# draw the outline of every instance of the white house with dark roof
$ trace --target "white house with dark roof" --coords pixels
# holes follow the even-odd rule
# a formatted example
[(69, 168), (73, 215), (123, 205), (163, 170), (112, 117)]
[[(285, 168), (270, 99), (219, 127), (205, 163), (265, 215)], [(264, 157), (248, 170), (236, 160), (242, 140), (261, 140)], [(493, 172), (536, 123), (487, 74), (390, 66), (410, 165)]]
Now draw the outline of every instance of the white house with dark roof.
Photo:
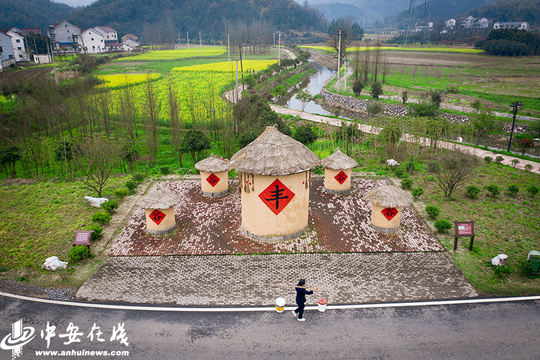
[(494, 29), (511, 29), (528, 30), (529, 26), (528, 22), (496, 22), (494, 25)]
[(91, 54), (100, 53), (106, 51), (105, 39), (103, 34), (98, 30), (94, 28), (89, 28), (81, 33), (78, 39), (79, 51), (82, 52)]
[(5, 68), (15, 64), (14, 53), (13, 49), (12, 40), (10, 36), (4, 32), (0, 31), (0, 72)]
[(105, 46), (107, 50), (118, 50), (122, 48), (122, 44), (119, 41), (117, 31), (107, 26), (98, 26), (93, 28), (99, 31), (103, 34), (105, 43)]
[(30, 60), (30, 57), (27, 51), (26, 52), (25, 39), (21, 34), (22, 30), (14, 28), (6, 33), (12, 38), (12, 43), (14, 54), (14, 58), (16, 62), (25, 62)]
[(55, 49), (62, 50), (74, 49), (75, 45), (77, 41), (77, 37), (81, 34), (81, 30), (78, 26), (73, 25), (66, 21), (64, 21), (59, 24), (50, 25), (47, 30), (47, 34), (54, 42)]

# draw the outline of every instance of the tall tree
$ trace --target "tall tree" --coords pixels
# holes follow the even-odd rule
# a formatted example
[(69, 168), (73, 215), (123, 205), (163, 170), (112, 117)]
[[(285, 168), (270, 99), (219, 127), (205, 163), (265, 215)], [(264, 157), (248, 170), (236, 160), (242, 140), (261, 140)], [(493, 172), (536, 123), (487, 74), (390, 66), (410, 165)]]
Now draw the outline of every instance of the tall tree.
[(181, 167), (183, 167), (182, 160), (182, 155), (183, 151), (181, 139), (182, 124), (182, 120), (179, 113), (180, 108), (179, 107), (177, 95), (173, 88), (171, 80), (168, 86), (168, 99), (170, 119), (170, 124), (172, 140), (171, 145), (173, 149), (178, 155), (179, 162)]
[(157, 92), (150, 74), (148, 74), (146, 79), (145, 98), (145, 104), (144, 128), (147, 145), (150, 155), (151, 166), (155, 165), (157, 157), (157, 128), (160, 104)]

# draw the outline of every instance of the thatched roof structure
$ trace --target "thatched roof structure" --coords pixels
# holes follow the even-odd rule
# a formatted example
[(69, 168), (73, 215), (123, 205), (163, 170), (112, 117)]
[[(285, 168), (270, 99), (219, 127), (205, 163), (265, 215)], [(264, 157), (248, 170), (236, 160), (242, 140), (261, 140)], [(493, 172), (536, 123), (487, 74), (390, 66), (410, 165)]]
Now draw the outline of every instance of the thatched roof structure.
[(336, 152), (321, 161), (321, 165), (328, 169), (337, 170), (351, 169), (359, 165), (355, 160), (348, 156), (343, 153), (337, 148)]
[(228, 160), (224, 158), (217, 156), (212, 153), (209, 157), (205, 159), (198, 162), (194, 165), (197, 170), (205, 172), (221, 172), (228, 171), (230, 164)]
[(403, 207), (411, 205), (413, 202), (413, 198), (411, 194), (395, 186), (391, 185), (386, 185), (371, 189), (366, 195), (366, 198), (376, 205), (383, 207)]
[(141, 208), (146, 209), (167, 209), (175, 205), (181, 201), (181, 197), (175, 194), (171, 193), (167, 191), (158, 189), (151, 192), (139, 200), (137, 203)]
[(231, 167), (233, 167), (239, 172), (261, 175), (272, 176), (286, 175), (300, 173), (314, 168), (320, 165), (320, 160), (318, 156), (301, 143), (281, 133), (276, 127), (269, 126), (259, 137), (231, 157)]

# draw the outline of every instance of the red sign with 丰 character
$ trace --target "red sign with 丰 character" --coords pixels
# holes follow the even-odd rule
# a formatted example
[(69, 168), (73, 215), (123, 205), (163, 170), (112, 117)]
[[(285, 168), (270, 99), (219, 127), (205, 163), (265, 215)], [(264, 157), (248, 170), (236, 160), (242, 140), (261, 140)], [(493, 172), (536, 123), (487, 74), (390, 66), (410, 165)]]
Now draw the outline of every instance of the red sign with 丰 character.
[(347, 179), (349, 177), (342, 171), (335, 176), (335, 178), (341, 186)]
[(162, 222), (166, 215), (162, 212), (157, 209), (155, 209), (150, 215), (150, 219), (151, 219), (158, 225)]
[(219, 176), (218, 178), (214, 173), (210, 173), (212, 174), (205, 180), (213, 187), (217, 186), (216, 185), (220, 180)]
[(277, 215), (283, 210), (292, 199), (296, 195), (277, 179), (262, 192), (259, 194), (259, 198), (269, 207), (269, 209)]
[(392, 208), (388, 207), (389, 208), (386, 208), (381, 211), (388, 221), (392, 220), (398, 213), (398, 211), (396, 208)]

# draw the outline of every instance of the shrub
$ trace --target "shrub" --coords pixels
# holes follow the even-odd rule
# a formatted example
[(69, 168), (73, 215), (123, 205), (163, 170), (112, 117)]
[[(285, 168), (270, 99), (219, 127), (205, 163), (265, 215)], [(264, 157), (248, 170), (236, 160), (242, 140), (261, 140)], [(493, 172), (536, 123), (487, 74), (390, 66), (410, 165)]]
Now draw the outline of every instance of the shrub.
[(404, 166), (407, 171), (411, 172), (415, 170), (415, 166), (414, 162), (410, 161), (408, 162), (406, 162)]
[(129, 191), (127, 188), (117, 188), (119, 189), (115, 189), (114, 192), (115, 196), (119, 198), (122, 198), (128, 195)]
[(426, 178), (427, 181), (436, 181), (436, 178), (434, 176), (430, 175), (429, 174)]
[(511, 162), (513, 167), (515, 168), (516, 166), (520, 161), (519, 159), (513, 159)]
[(167, 175), (171, 173), (171, 171), (169, 167), (168, 166), (164, 166), (160, 168), (160, 171), (162, 175)]
[(493, 158), (489, 156), (485, 156), (487, 157), (484, 157), (484, 161), (489, 164), (493, 159)]
[(468, 196), (472, 199), (477, 199), (478, 195), (481, 191), (482, 190), (478, 187), (474, 185), (471, 185), (466, 187), (466, 191)]
[(107, 224), (109, 223), (112, 218), (112, 217), (109, 213), (105, 212), (96, 212), (98, 213), (94, 213), (91, 220), (102, 225)]
[(442, 101), (442, 97), (440, 93), (438, 92), (431, 94), (431, 101), (436, 108), (439, 108)]
[(318, 136), (317, 135), (313, 130), (312, 126), (308, 124), (304, 125), (302, 125), (297, 127), (296, 131), (293, 137), (296, 140), (307, 146), (313, 143), (317, 140)]
[(383, 92), (383, 88), (381, 84), (377, 82), (376, 82), (371, 85), (371, 93), (370, 91), (371, 96), (375, 99), (378, 99), (381, 94), (382, 96)]
[(401, 96), (402, 98), (402, 103), (405, 104), (407, 102), (408, 98), (408, 93), (407, 91), (403, 91)]
[(438, 218), (437, 217), (440, 213), (440, 208), (437, 207), (432, 205), (428, 205), (430, 206), (426, 206), (425, 211), (426, 209), (427, 214), (434, 218)]
[(532, 185), (527, 188), (527, 192), (533, 197), (539, 193), (540, 192), (540, 188), (535, 185)]
[(125, 183), (126, 188), (130, 191), (134, 191), (137, 187), (138, 185), (136, 181), (130, 180)]
[(96, 224), (92, 224), (85, 229), (88, 231), (93, 231), (93, 233), (91, 233), (91, 240), (95, 240), (101, 236), (103, 229), (102, 227)]
[(376, 102), (372, 103), (369, 103), (367, 106), (367, 111), (369, 115), (373, 116), (377, 114), (381, 113), (382, 109), (382, 105), (380, 103)]
[(526, 164), (525, 166), (525, 170), (529, 172), (532, 171), (533, 167), (531, 164)]
[(105, 202), (100, 205), (102, 209), (103, 209), (108, 212), (107, 213), (111, 214), (115, 212), (119, 205), (117, 201), (115, 200), (110, 200)]
[(145, 177), (143, 174), (137, 173), (135, 174), (133, 174), (132, 179), (135, 182), (140, 183), (144, 181)]
[(436, 229), (437, 229), (439, 233), (446, 233), (452, 228), (452, 224), (450, 221), (443, 219), (439, 219), (435, 221), (434, 225)]
[(530, 279), (532, 279), (540, 277), (540, 273), (536, 274), (534, 273), (534, 269), (533, 264), (529, 261), (525, 259), (521, 259), (518, 263), (517, 266), (520, 270), (522, 274), (523, 275)]
[(498, 186), (494, 184), (491, 184), (485, 187), (485, 189), (489, 192), (490, 192), (492, 197), (496, 197), (500, 192), (500, 191)]
[(69, 250), (67, 254), (68, 258), (70, 262), (77, 263), (81, 260), (89, 257), (90, 253), (90, 252), (87, 246), (83, 245), (76, 245)]
[(496, 162), (500, 165), (504, 159), (503, 157), (499, 155), (500, 156), (496, 156), (495, 161)]
[(406, 178), (401, 181), (401, 185), (402, 189), (410, 190), (411, 189), (413, 184), (413, 180), (409, 178)]
[(511, 183), (508, 187), (507, 192), (508, 195), (514, 197), (516, 196), (519, 191), (519, 189), (518, 185), (512, 184)]
[(364, 83), (361, 81), (359, 80), (355, 82), (353, 86), (353, 91), (356, 96), (359, 96), (361, 93), (364, 87)]
[(506, 276), (510, 274), (514, 271), (514, 268), (512, 266), (504, 264), (505, 265), (498, 265), (494, 267), (494, 271), (497, 276), (501, 278)]
[(422, 195), (424, 192), (424, 190), (422, 188), (418, 187), (411, 190), (411, 193), (415, 199)]
[(397, 177), (401, 178), (403, 176), (404, 170), (401, 168), (395, 168), (394, 172)]

